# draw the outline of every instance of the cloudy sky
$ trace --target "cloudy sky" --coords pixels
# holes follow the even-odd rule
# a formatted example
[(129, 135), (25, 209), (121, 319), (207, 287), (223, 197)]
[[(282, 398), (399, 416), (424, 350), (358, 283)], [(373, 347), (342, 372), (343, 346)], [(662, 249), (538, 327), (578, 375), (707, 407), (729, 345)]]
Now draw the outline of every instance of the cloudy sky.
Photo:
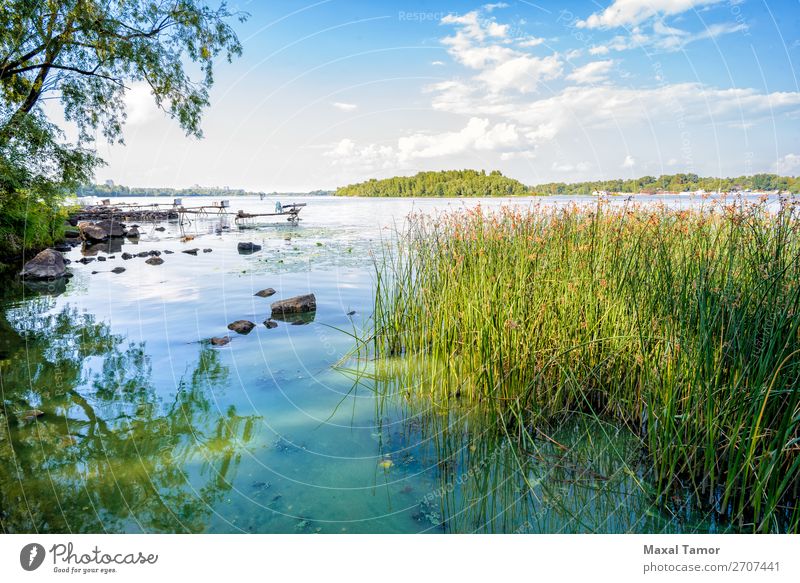
[(800, 173), (800, 1), (791, 0), (622, 0), (555, 2), (508, 1), (486, 4), (451, 1), (287, 1), (230, 3), (252, 15), (238, 28), (245, 55), (232, 65), (219, 64), (211, 106), (204, 115), (204, 140), (187, 139), (174, 124), (155, 109), (145, 87), (130, 87), (125, 147), (100, 144), (99, 151), (108, 163), (96, 178), (136, 186), (226, 186), (268, 191), (326, 189), (357, 181), (436, 169), (469, 168), (497, 169), (528, 184), (681, 172), (727, 176), (761, 172)]

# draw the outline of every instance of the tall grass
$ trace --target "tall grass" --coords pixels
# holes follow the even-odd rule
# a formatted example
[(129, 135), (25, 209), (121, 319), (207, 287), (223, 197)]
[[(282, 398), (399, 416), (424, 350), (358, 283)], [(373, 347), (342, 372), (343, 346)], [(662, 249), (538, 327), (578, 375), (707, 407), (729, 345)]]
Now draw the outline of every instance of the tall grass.
[(696, 503), (752, 531), (799, 531), (800, 443), (800, 222), (794, 203), (770, 210), (764, 205), (720, 205), (692, 211), (636, 206), (617, 209), (601, 203), (590, 208), (510, 210), (488, 213), (478, 209), (435, 217), (410, 216), (408, 228), (378, 260), (374, 330), (369, 340), (379, 360), (402, 355), (410, 363), (426, 362), (425, 374), (414, 374), (413, 392), (445, 411), (464, 403), (480, 407), (498, 430), (525, 442), (539, 429), (578, 411), (627, 424), (642, 440), (659, 500), (689, 493)]
[(13, 197), (0, 197), (0, 273), (4, 268), (13, 267), (18, 268), (23, 255), (28, 259), (40, 250), (63, 238), (65, 221), (67, 217), (67, 208), (51, 201), (41, 200), (29, 193)]

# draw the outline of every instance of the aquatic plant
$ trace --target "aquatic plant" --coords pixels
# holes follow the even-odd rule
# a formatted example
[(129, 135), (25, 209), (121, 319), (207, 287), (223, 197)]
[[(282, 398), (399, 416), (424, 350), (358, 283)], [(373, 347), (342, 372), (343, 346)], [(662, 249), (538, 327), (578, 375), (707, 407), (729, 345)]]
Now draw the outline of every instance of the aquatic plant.
[[(540, 431), (578, 412), (626, 424), (639, 438), (651, 469), (655, 501), (663, 506), (676, 497), (689, 495), (695, 504), (749, 531), (799, 531), (800, 509), (796, 504), (800, 475), (800, 225), (795, 204), (784, 201), (779, 208), (721, 200), (690, 211), (651, 206), (612, 207), (601, 202), (588, 207), (506, 209), (491, 214), (479, 209), (436, 216), (415, 215), (376, 261), (376, 291), (373, 327), (362, 340), (378, 358), (376, 370), (391, 368), (407, 395), (425, 399), (443, 413), (465, 404), (482, 409), (493, 428), (524, 445), (532, 443)], [(409, 366), (397, 367), (397, 356)]]

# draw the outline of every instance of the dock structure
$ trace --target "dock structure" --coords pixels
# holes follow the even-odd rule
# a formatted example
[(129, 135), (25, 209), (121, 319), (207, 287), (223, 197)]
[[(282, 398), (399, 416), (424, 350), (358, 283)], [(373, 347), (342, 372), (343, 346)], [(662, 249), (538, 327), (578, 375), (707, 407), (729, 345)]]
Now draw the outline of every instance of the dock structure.
[(302, 209), (307, 203), (298, 203), (283, 205), (277, 202), (276, 208), (274, 213), (247, 213), (241, 210), (236, 213), (235, 221), (237, 224), (262, 217), (286, 217), (286, 220), (295, 226), (299, 221), (299, 214)]
[(285, 217), (287, 221), (293, 225), (297, 225), (300, 221), (299, 214), (306, 203), (283, 204), (277, 202), (273, 213), (251, 213), (240, 210), (234, 212), (230, 210), (230, 201), (224, 200), (194, 207), (184, 207), (182, 198), (175, 198), (172, 204), (160, 203), (150, 203), (146, 204), (132, 203), (111, 204), (105, 200), (99, 205), (86, 206), (71, 215), (73, 222), (84, 220), (105, 220), (110, 219), (130, 221), (153, 222), (168, 220), (179, 220), (180, 224), (188, 224), (192, 222), (191, 216), (196, 219), (212, 219), (233, 216), (236, 224), (240, 225), (255, 221), (263, 217)]
[(133, 203), (123, 204), (111, 204), (104, 201), (99, 205), (86, 206), (69, 215), (72, 221), (82, 221), (86, 220), (93, 221), (106, 220), (152, 222), (175, 220), (179, 219), (179, 212), (173, 207), (156, 204), (137, 204)]

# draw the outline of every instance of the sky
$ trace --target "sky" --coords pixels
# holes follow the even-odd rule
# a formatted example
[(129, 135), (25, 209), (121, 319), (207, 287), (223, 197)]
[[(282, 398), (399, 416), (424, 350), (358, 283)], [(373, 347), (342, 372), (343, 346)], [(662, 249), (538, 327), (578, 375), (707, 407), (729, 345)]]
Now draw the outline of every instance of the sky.
[(359, 181), (431, 170), (468, 168), (498, 170), (525, 183), (564, 182), (689, 172), (707, 176), (736, 176), (761, 172), (800, 174), (800, 0), (622, 0), (547, 2), (508, 1), (486, 4), (458, 1), (405, 1), (285, 0), (272, 2), (228, 2), (231, 7), (251, 14), (244, 24), (234, 24), (245, 51), (239, 60), (218, 63), (210, 107), (204, 112), (202, 140), (186, 137), (175, 123), (156, 109), (148, 89), (139, 85), (130, 86), (124, 146), (98, 143), (98, 151), (107, 163), (95, 178), (132, 186), (218, 186), (270, 192), (327, 189)]

